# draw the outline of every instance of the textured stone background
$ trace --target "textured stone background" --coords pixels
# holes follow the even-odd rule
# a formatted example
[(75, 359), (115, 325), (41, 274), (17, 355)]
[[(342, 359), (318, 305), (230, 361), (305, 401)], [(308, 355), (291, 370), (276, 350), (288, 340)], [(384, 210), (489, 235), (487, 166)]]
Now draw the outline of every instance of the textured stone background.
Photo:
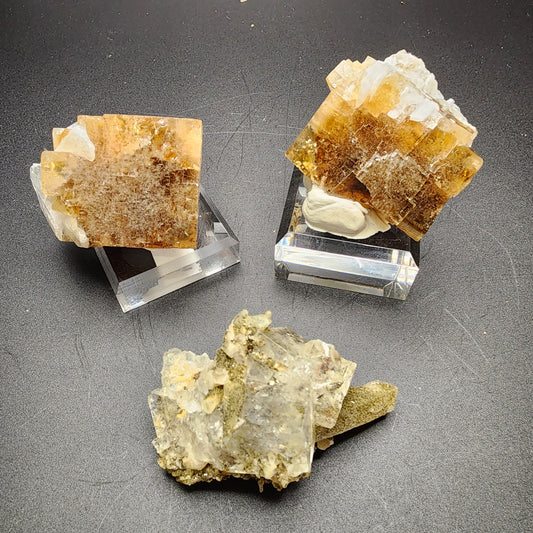
[[(0, 6), (2, 55), (0, 143), (2, 147), (0, 227), (2, 231), (0, 353), (1, 446), (0, 481), (2, 530), (12, 531), (362, 531), (389, 532), (418, 531), (516, 532), (532, 530), (531, 407), (531, 106), (531, 5), (524, 1), (468, 0), (301, 0), (286, 2), (262, 0), (73, 2), (4, 0)], [(474, 146), (486, 163), (469, 188), (448, 204), (422, 243), (422, 270), (406, 303), (276, 280), (273, 275), (273, 247), (291, 173), (284, 152), (327, 94), (325, 75), (343, 58), (385, 57), (403, 47), (421, 57), (435, 74), (445, 97), (453, 97), (480, 133)], [(148, 392), (157, 386), (163, 351), (173, 346), (213, 354), (231, 317), (244, 307), (255, 313), (271, 309), (275, 325), (290, 325), (304, 336), (334, 342), (342, 355), (357, 362), (356, 385), (378, 377), (400, 388), (397, 411), (316, 457), (313, 476), (282, 493), (258, 493), (254, 483), (234, 482), (184, 489), (159, 469), (151, 443), (154, 433), (146, 400)], [(51, 127), (72, 124), (77, 114), (100, 114), (104, 112), (188, 116), (205, 121), (203, 184), (241, 240), (242, 265), (123, 315), (93, 251), (58, 242), (44, 220), (29, 181), (28, 168), (51, 143)]]

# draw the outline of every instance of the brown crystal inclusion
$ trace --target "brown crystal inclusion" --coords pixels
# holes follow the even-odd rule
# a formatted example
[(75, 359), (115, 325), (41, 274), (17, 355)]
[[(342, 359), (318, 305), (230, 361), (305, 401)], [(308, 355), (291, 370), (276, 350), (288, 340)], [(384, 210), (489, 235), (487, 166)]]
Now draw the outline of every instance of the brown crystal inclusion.
[[(287, 157), (316, 184), (330, 194), (350, 199), (376, 210), (382, 219), (396, 226), (418, 241), (425, 234), (448, 199), (458, 194), (470, 181), (482, 164), (482, 159), (469, 147), (476, 134), (475, 128), (461, 122), (437, 102), (419, 89), (420, 101), (429, 101), (437, 111), (438, 122), (434, 127), (423, 121), (412, 120), (408, 114), (392, 119), (389, 112), (399, 103), (402, 90), (418, 91), (411, 81), (393, 70), (383, 78), (370, 96), (356, 104), (366, 71), (376, 63), (371, 57), (363, 63), (344, 61), (327, 77), (331, 92), (287, 152)], [(399, 52), (410, 61), (421, 61), (405, 52)]]
[[(75, 154), (59, 151), (44, 151), (41, 157), (42, 189), (46, 195), (54, 197), (53, 208), (75, 218), (88, 237), (89, 246), (110, 246), (156, 248), (194, 248), (196, 243), (201, 155), (201, 120), (120, 115), (80, 116), (77, 123), (83, 127), (94, 147), (95, 156), (93, 161)], [(54, 134), (54, 149), (58, 148), (69, 129), (55, 129)]]

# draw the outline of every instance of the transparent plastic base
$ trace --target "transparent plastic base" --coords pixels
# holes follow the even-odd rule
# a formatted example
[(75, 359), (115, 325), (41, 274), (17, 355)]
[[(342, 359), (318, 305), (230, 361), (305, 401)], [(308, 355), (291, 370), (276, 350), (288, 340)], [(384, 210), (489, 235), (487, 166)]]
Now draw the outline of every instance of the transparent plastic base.
[(201, 190), (199, 206), (198, 244), (196, 249), (164, 249), (156, 250), (125, 248), (94, 248), (123, 311), (126, 312), (139, 307), (157, 298), (219, 272), (239, 262), (239, 241), (210, 199)]
[(315, 231), (307, 227), (301, 210), (306, 194), (302, 173), (295, 167), (293, 173), (275, 248), (275, 273), (277, 278), (331, 287), (396, 299), (405, 300), (417, 275), (420, 251), (419, 243), (410, 238), (396, 227), (363, 240), (354, 240)]

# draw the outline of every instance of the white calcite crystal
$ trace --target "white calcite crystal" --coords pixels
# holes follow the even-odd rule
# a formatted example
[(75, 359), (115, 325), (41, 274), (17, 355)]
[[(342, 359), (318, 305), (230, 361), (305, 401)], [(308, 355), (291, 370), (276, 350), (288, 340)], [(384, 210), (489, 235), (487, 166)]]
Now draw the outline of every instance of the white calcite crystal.
[[(162, 374), (162, 386), (149, 394), (149, 403), (156, 432), (153, 443), (159, 455), (158, 464), (186, 486), (203, 481), (222, 480), (228, 477), (255, 478), (262, 490), (263, 483), (271, 483), (280, 491), (290, 483), (309, 476), (316, 441), (322, 449), (330, 445), (332, 436), (383, 415), (393, 409), (397, 388), (381, 382), (363, 392), (366, 400), (353, 400), (362, 397), (350, 383), (356, 364), (340, 356), (333, 346), (319, 340), (306, 341), (290, 329), (283, 327), (270, 328), (271, 312), (253, 317), (243, 310), (234, 318), (225, 335), (223, 345), (217, 352), (216, 360), (210, 359), (207, 354), (197, 355), (191, 352), (174, 349), (165, 353)], [(361, 404), (365, 413), (354, 416), (354, 401)], [(344, 407), (346, 394), (352, 399)], [(338, 417), (343, 410), (350, 414)]]

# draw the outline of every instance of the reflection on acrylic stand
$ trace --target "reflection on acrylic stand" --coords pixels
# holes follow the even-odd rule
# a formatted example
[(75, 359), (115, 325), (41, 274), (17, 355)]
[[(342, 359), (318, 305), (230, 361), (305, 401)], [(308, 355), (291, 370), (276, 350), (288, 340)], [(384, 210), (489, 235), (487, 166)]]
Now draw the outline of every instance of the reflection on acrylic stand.
[(394, 226), (389, 230), (363, 240), (355, 240), (315, 231), (308, 227), (302, 214), (302, 205), (306, 196), (306, 191), (301, 170), (294, 168), (275, 248), (275, 273), (278, 278), (312, 284), (320, 285), (396, 299), (405, 300), (419, 270), (420, 245)]

